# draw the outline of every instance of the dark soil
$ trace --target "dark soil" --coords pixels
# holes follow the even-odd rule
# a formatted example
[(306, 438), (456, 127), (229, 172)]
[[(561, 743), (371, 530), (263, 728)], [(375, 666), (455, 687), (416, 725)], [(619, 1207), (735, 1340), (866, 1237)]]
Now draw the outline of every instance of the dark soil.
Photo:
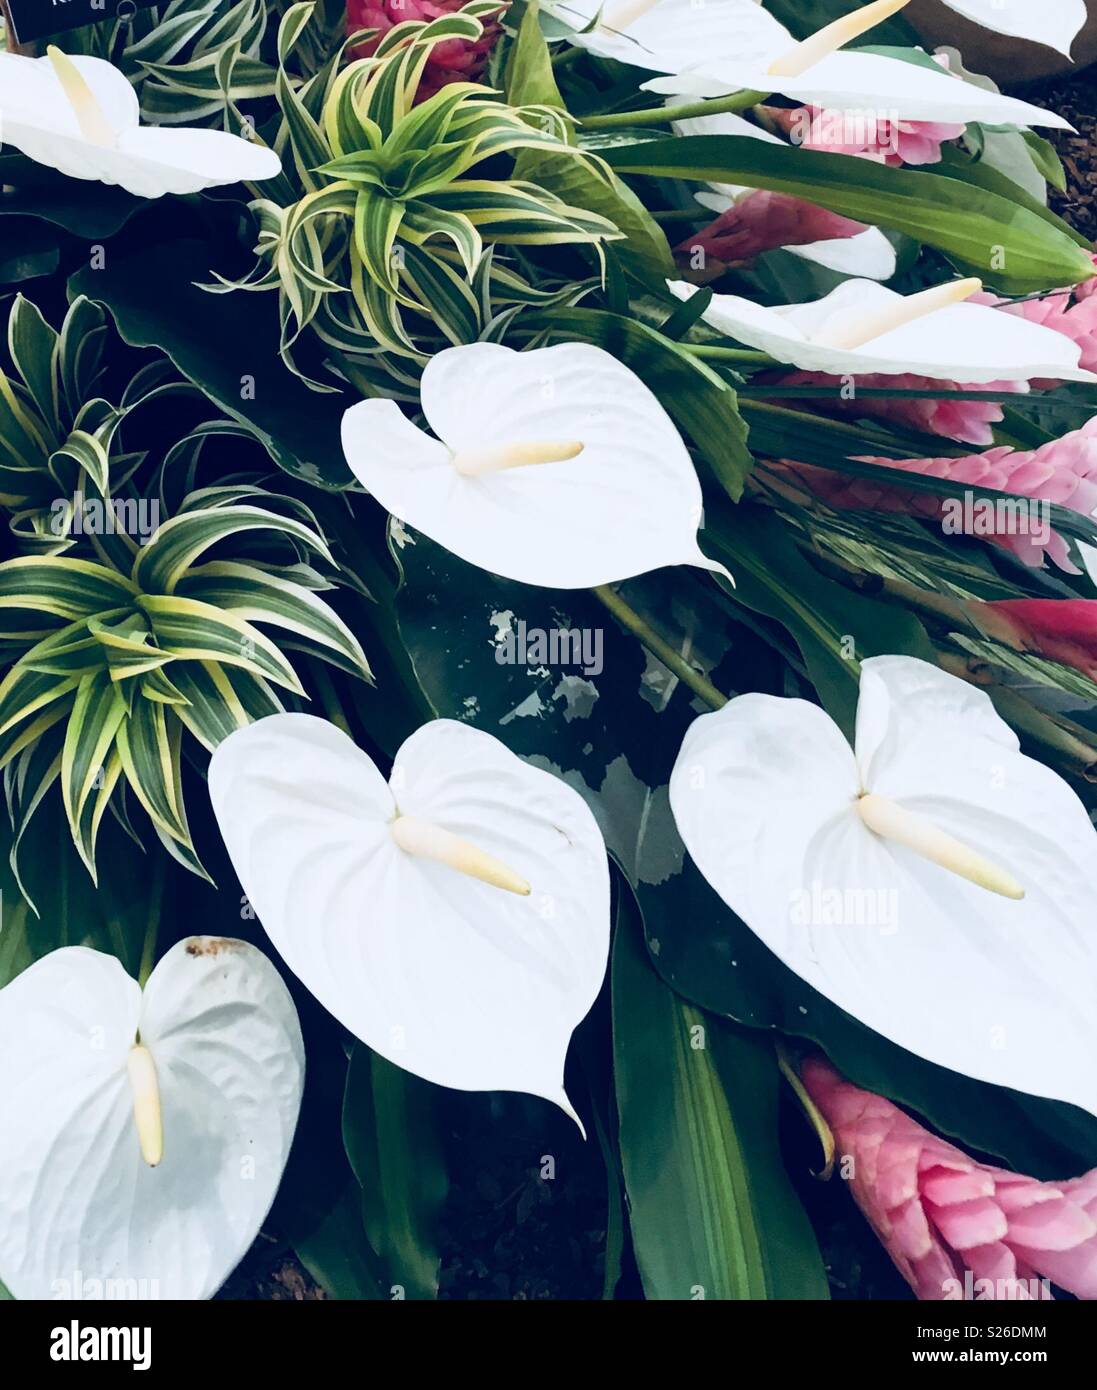
[(1075, 126), (1077, 133), (1055, 131), (1047, 132), (1055, 145), (1065, 169), (1068, 187), (1064, 194), (1051, 189), (1051, 207), (1087, 238), (1097, 239), (1097, 102), (1097, 67), (1091, 67), (1069, 79), (1061, 79), (1026, 90), (1024, 96), (1043, 106), (1061, 113)]

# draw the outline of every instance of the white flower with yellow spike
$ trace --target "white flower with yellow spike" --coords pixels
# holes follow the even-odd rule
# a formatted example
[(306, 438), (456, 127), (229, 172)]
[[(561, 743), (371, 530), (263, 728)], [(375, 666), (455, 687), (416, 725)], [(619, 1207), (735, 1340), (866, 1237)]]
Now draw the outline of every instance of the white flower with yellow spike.
[[(671, 74), (642, 84), (646, 90), (682, 97), (720, 97), (739, 91), (778, 94), (831, 111), (855, 111), (862, 118), (875, 112), (880, 120), (964, 122), (1071, 127), (1063, 117), (1023, 101), (967, 83), (936, 66), (848, 48), (859, 39), (871, 42), (870, 29), (902, 10), (909, 0), (874, 0), (800, 41), (755, 0), (713, 0), (695, 10), (690, 0), (611, 0), (594, 30), (572, 36), (572, 41), (593, 51), (656, 72)], [(591, 0), (577, 0), (581, 12)], [(559, 13), (568, 15), (573, 0)]]
[(609, 878), (605, 844), (592, 814), (578, 793), (550, 774), (525, 763), (489, 734), (443, 719), (421, 726), (399, 749), (388, 782), (371, 759), (334, 725), (311, 715), (289, 713), (269, 716), (231, 734), (215, 751), (208, 776), (216, 818), (238, 877), (267, 934), (289, 967), (344, 1027), (396, 1065), (455, 1090), (519, 1090), (545, 1098), (577, 1119), (563, 1088), (564, 1062), (570, 1036), (598, 995), (606, 967), (609, 939)]
[(136, 196), (154, 198), (168, 193), (183, 194), (240, 181), (262, 181), (279, 175), (279, 156), (264, 146), (221, 131), (175, 127), (141, 127), (138, 98), (124, 73), (103, 59), (68, 55), (51, 45), (46, 56), (38, 59), (0, 52), (0, 139), (35, 161), (72, 177), (117, 185)]
[(615, 582), (670, 565), (689, 564), (727, 574), (721, 565), (702, 554), (696, 539), (702, 513), (701, 488), (691, 458), (672, 420), (643, 381), (609, 353), (588, 344), (570, 343), (522, 352), (493, 343), (451, 347), (430, 358), (420, 383), (422, 411), (436, 438), (414, 425), (392, 400), (368, 399), (348, 409), (342, 420), (342, 444), (349, 468), (381, 505), (467, 562), (518, 582), (555, 588), (582, 588)]
[[(806, 303), (765, 307), (738, 296), (714, 294), (701, 318), (720, 332), (802, 370), (838, 375), (915, 374), (929, 378), (975, 384), (999, 381), (1028, 381), (1041, 378), (1092, 382), (1096, 375), (1080, 366), (1081, 348), (1064, 334), (984, 305), (965, 302), (983, 287), (977, 278), (950, 281), (907, 296), (865, 279), (847, 280), (824, 298)], [(678, 281), (667, 284), (678, 299), (689, 300), (698, 287)]]
[(153, 970), (143, 991), (116, 958), (81, 946), (58, 949), (29, 967), (0, 992), (0, 1281), (19, 1299), (49, 1299), (78, 1275), (99, 1289), (145, 1289), (144, 1297), (193, 1300), (212, 1297), (252, 1244), (277, 1192), (296, 1124), (305, 1073), (303, 1046), (294, 1003), (273, 965), (259, 950), (243, 941), (194, 936), (171, 947)]
[(672, 811), (688, 852), (714, 890), (791, 970), (862, 1023), (924, 1059), (971, 1077), (1097, 1111), (1097, 1082), (1093, 1069), (1097, 952), (1092, 909), (1097, 896), (1097, 835), (1081, 802), (1057, 773), (1019, 752), (1018, 741), (984, 693), (920, 660), (891, 655), (863, 662), (854, 751), (826, 712), (806, 701), (748, 693), (694, 722), (684, 740), (669, 786)]

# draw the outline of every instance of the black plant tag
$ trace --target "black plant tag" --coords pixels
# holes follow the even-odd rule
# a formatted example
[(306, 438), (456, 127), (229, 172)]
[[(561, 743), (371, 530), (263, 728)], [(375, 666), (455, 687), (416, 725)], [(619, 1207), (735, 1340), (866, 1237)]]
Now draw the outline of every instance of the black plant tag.
[(2, 0), (2, 6), (11, 22), (16, 41), (22, 44), (50, 35), (115, 18), (124, 19), (153, 4), (157, 0)]

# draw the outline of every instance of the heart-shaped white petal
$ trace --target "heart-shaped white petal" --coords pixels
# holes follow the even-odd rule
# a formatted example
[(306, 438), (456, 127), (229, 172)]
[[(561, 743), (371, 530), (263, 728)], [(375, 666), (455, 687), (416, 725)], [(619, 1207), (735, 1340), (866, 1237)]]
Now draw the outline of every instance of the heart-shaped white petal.
[[(439, 719), (420, 728), (400, 747), (389, 784), (369, 757), (331, 723), (304, 714), (278, 714), (233, 733), (215, 751), (208, 776), (213, 807), (232, 862), (257, 916), (288, 966), (345, 1027), (390, 1061), (433, 1082), (461, 1090), (515, 1090), (545, 1097), (575, 1117), (562, 1085), (569, 1037), (598, 995), (608, 956), (609, 882), (605, 845), (590, 810), (575, 790), (523, 762), (494, 737), (456, 722)], [(527, 895), (504, 890), (402, 847), (394, 834), (397, 813), (456, 836), (507, 866), (532, 889)]]
[(350, 408), (342, 419), (342, 444), (351, 471), (387, 510), (470, 563), (515, 581), (556, 588), (581, 588), (619, 581), (663, 566), (687, 563), (727, 574), (723, 567), (702, 555), (695, 536), (701, 517), (701, 489), (691, 459), (673, 422), (647, 386), (625, 366), (600, 348), (574, 342), (523, 353), (491, 343), (449, 348), (431, 358), (420, 381), (422, 410), (437, 439), (412, 424), (392, 401), (365, 400)]
[[(273, 150), (222, 131), (173, 127), (140, 127), (138, 99), (129, 81), (121, 71), (105, 60), (81, 56), (36, 59), (0, 52), (0, 138), (35, 161), (75, 178), (115, 184), (138, 197), (157, 197), (167, 193), (189, 193), (242, 180), (259, 181), (274, 177), (280, 172), (280, 160)], [(62, 73), (74, 68), (76, 73), (67, 92)], [(88, 138), (93, 130), (102, 131), (102, 138)]]
[[(889, 280), (896, 270), (896, 256), (893, 246), (878, 228), (870, 227), (855, 236), (786, 247), (789, 253), (840, 273), (878, 280)], [(756, 139), (766, 143), (783, 145), (787, 142), (734, 113), (719, 113), (715, 115), (680, 120), (672, 123), (672, 130), (683, 135), (722, 135)], [(711, 182), (706, 186), (713, 191), (695, 193), (696, 202), (718, 213), (726, 211), (744, 196), (756, 191), (745, 186)]]
[(1069, 56), (1072, 43), (1087, 20), (1087, 0), (943, 0), (951, 9), (991, 30), (1051, 47)]
[[(1079, 366), (1081, 348), (1064, 334), (984, 305), (958, 302), (932, 311), (851, 347), (835, 347), (829, 342), (843, 329), (855, 336), (858, 323), (880, 322), (879, 316), (893, 310), (901, 316), (906, 296), (868, 280), (850, 279), (819, 301), (767, 308), (739, 296), (715, 294), (701, 317), (721, 332), (800, 369), (838, 375), (914, 373), (928, 378), (976, 384), (1001, 380), (1024, 381), (1045, 377), (1061, 380), (1095, 381), (1097, 376)], [(686, 282), (667, 282), (672, 293), (684, 301), (698, 291)]]
[[(1050, 769), (1020, 753), (1016, 737), (997, 715), (985, 694), (921, 661), (892, 655), (863, 663), (855, 755), (827, 714), (808, 702), (750, 694), (695, 722), (685, 738), (671, 781), (672, 812), (689, 852), (715, 891), (787, 966), (840, 1007), (894, 1042), (936, 1063), (981, 1080), (1097, 1110), (1097, 1083), (1091, 1062), (1097, 1042), (1097, 939), (1092, 926), (1097, 887), (1097, 834), (1072, 789)], [(919, 816), (1017, 878), (1026, 892), (1021, 902), (991, 893), (869, 829), (856, 809), (863, 791)]]
[[(0, 993), (0, 1279), (18, 1299), (49, 1299), (81, 1279), (100, 1289), (99, 1297), (210, 1298), (246, 1253), (273, 1201), (289, 1152), (301, 1098), (305, 1057), (296, 1012), (278, 972), (262, 953), (243, 941), (194, 937), (172, 946), (153, 971), (143, 992), (115, 958), (83, 947), (60, 948), (29, 967)], [(129, 1065), (138, 1033), (154, 1069), (163, 1134), (163, 1159), (153, 1168), (141, 1156)]]
[(881, 119), (952, 123), (956, 122), (1049, 127), (1070, 130), (1072, 126), (1064, 117), (1016, 98), (982, 88), (941, 70), (881, 54), (852, 50), (832, 53), (796, 77), (770, 74), (768, 61), (757, 62), (736, 55), (722, 56), (715, 53), (691, 67), (670, 70), (675, 74), (642, 83), (644, 90), (679, 97), (713, 98), (741, 90), (780, 94), (802, 103), (831, 111), (876, 112)]
[(588, 32), (571, 35), (569, 41), (596, 54), (652, 71), (672, 73), (723, 54), (739, 55), (741, 61), (766, 62), (771, 54), (789, 49), (794, 41), (789, 31), (754, 0), (707, 0), (702, 4), (688, 0), (576, 0), (559, 0), (554, 12), (567, 23), (583, 27), (600, 15), (600, 23)]

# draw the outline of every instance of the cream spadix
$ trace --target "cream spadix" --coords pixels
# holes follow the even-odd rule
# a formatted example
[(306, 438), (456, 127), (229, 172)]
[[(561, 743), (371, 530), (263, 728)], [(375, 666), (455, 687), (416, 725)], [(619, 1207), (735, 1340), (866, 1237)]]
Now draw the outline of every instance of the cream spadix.
[(193, 936), (174, 945), (155, 966), (143, 991), (115, 957), (82, 947), (59, 948), (31, 965), (0, 992), (0, 1174), (0, 1281), (19, 1299), (55, 1299), (58, 1280), (71, 1281), (75, 1271), (99, 1286), (143, 1287), (146, 1297), (189, 1300), (211, 1298), (253, 1243), (276, 1193), (294, 1135), (304, 1079), (304, 1051), (294, 1003), (273, 964), (253, 946), (240, 940)]
[(812, 338), (815, 343), (836, 348), (858, 348), (937, 311), (968, 300), (982, 289), (982, 282), (976, 277), (935, 286), (872, 308), (859, 315), (855, 313), (839, 314), (824, 322)]
[(865, 794), (857, 800), (857, 811), (864, 824), (876, 835), (904, 846), (928, 861), (989, 891), (1018, 901), (1026, 895), (1024, 889), (1014, 876), (948, 833), (943, 831), (927, 818), (879, 795)]
[(172, 126), (141, 126), (137, 95), (125, 73), (101, 58), (67, 54), (51, 44), (46, 56), (37, 59), (11, 53), (0, 53), (0, 136), (5, 146), (12, 146), (37, 162), (75, 178), (116, 184), (138, 197), (158, 197), (167, 193), (189, 193), (242, 180), (261, 181), (276, 177), (281, 167), (277, 154), (261, 144), (222, 131)]
[(161, 1162), (163, 1155), (163, 1125), (160, 1092), (155, 1063), (148, 1048), (140, 1044), (133, 1044), (127, 1059), (127, 1071), (133, 1095), (133, 1111), (141, 1155), (146, 1163), (154, 1167)]
[(214, 752), (208, 776), (213, 809), (233, 865), (263, 927), (288, 966), (343, 1026), (393, 1063), (436, 1083), (464, 1090), (517, 1090), (544, 1097), (575, 1117), (563, 1087), (564, 1061), (572, 1031), (593, 1004), (605, 972), (609, 937), (609, 879), (605, 846), (592, 814), (578, 793), (557, 778), (522, 761), (491, 735), (450, 720), (426, 723), (398, 749), (389, 782), (366, 753), (329, 722), (304, 714), (278, 714), (231, 734)]
[[(1080, 800), (1055, 772), (1021, 753), (1016, 735), (998, 716), (985, 693), (919, 659), (887, 655), (862, 662), (854, 748), (823, 709), (804, 701), (748, 693), (694, 722), (687, 733), (670, 781), (671, 810), (691, 858), (721, 900), (802, 980), (862, 1023), (924, 1059), (977, 1079), (1097, 1110), (1097, 1083), (1091, 1060), (1097, 1045), (1097, 940), (1092, 929), (1092, 906), (1097, 890), (1097, 835)], [(818, 1004), (805, 990), (800, 1007), (810, 1016)]]
[(394, 842), (406, 853), (431, 859), (456, 871), (500, 889), (527, 897), (532, 890), (528, 881), (497, 858), (444, 828), (414, 816), (398, 815), (391, 826)]
[(75, 114), (82, 133), (86, 139), (95, 144), (105, 146), (113, 145), (116, 134), (82, 73), (68, 55), (53, 45), (47, 47), (47, 56), (56, 74), (65, 96)]
[(910, 0), (873, 0), (873, 2), (834, 21), (799, 43), (786, 54), (774, 60), (768, 70), (773, 77), (797, 77), (829, 55), (850, 43), (906, 6)]
[(463, 450), (454, 454), (453, 465), (457, 472), (466, 477), (476, 477), (510, 468), (567, 461), (578, 456), (584, 448), (582, 442), (540, 441), (518, 441), (508, 444), (476, 450)]
[[(979, 281), (961, 280), (906, 296), (867, 279), (848, 280), (820, 300), (766, 308), (740, 296), (714, 294), (701, 318), (726, 336), (800, 369), (837, 375), (912, 374), (955, 382), (1028, 381), (1041, 378), (1093, 382), (1097, 376), (1079, 366), (1082, 349), (1066, 335), (988, 306), (966, 302)], [(698, 289), (680, 280), (667, 285), (677, 298), (687, 301)]]
[(617, 581), (669, 565), (688, 564), (728, 574), (701, 551), (696, 534), (702, 513), (702, 492), (690, 455), (673, 421), (646, 383), (609, 353), (588, 344), (571, 343), (521, 352), (489, 342), (445, 349), (429, 360), (420, 383), (422, 411), (435, 438), (412, 423), (393, 400), (368, 399), (351, 407), (342, 418), (342, 445), (350, 470), (393, 516), (426, 534), (465, 561), (519, 582), (557, 588), (584, 588)]

